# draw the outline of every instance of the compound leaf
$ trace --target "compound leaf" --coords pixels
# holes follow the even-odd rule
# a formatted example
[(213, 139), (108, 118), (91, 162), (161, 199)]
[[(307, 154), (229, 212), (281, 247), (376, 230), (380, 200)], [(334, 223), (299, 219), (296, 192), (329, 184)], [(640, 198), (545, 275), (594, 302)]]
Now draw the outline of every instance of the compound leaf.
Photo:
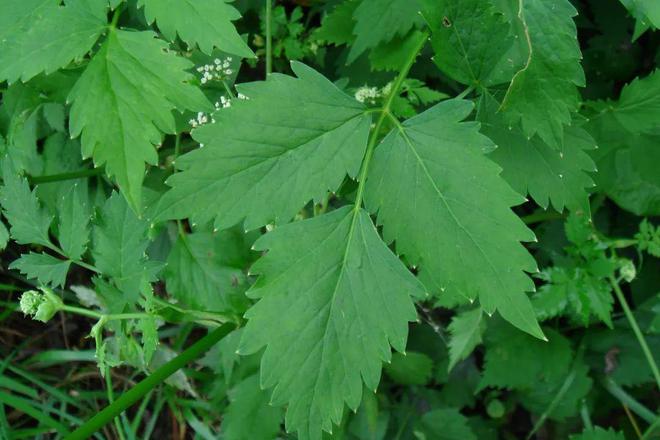
[(485, 312), (492, 314), (496, 309), (506, 319), (524, 331), (542, 339), (543, 334), (534, 317), (534, 311), (525, 292), (533, 290), (533, 283), (525, 273), (537, 271), (535, 261), (519, 241), (534, 241), (534, 235), (511, 210), (511, 206), (521, 203), (524, 199), (513, 191), (499, 175), (500, 168), (483, 155), (494, 147), (491, 141), (478, 132), (478, 124), (474, 122), (460, 122), (472, 112), (473, 104), (462, 100), (451, 100), (439, 104), (402, 124), (387, 136), (375, 152), (369, 172), (365, 193), (366, 205), (371, 212), (378, 212), (378, 222), (383, 225), (383, 235), (388, 243), (396, 240), (397, 251), (420, 269), (420, 278), (431, 292), (439, 296), (445, 292), (472, 300), (479, 298)]
[(272, 404), (277, 405), (287, 403), (286, 425), (289, 430), (297, 430), (301, 439), (321, 440), (321, 430), (330, 431), (333, 423), (340, 424), (345, 403), (355, 411), (360, 403), (364, 383), (368, 389), (375, 390), (380, 379), (382, 362), (391, 359), (390, 343), (397, 351), (404, 351), (408, 329), (408, 322), (417, 319), (411, 296), (423, 297), (424, 291), (421, 285), (381, 240), (367, 213), (352, 206), (346, 206), (328, 214), (279, 227), (256, 242), (256, 250), (269, 250), (252, 268), (260, 277), (248, 294), (261, 300), (246, 313), (248, 320), (239, 349), (240, 354), (254, 353), (266, 345), (261, 364), (261, 385), (265, 388), (273, 387)]
[(138, 7), (144, 7), (144, 11), (148, 24), (156, 21), (162, 34), (171, 41), (175, 40), (177, 35), (190, 46), (197, 44), (202, 51), (210, 55), (215, 47), (225, 52), (247, 58), (253, 58), (254, 54), (238, 33), (231, 22), (240, 18), (240, 14), (230, 3), (234, 0), (138, 0)]
[(85, 55), (92, 47), (107, 25), (106, 15), (107, 0), (67, 0), (65, 6), (60, 6), (58, 1), (50, 0), (0, 1), (0, 81), (5, 80), (13, 82), (20, 78), (24, 82), (42, 72), (50, 73)]
[(250, 230), (272, 222), (287, 222), (311, 199), (320, 201), (328, 190), (335, 191), (347, 175), (356, 176), (366, 147), (370, 121), (362, 105), (342, 92), (319, 73), (301, 63), (292, 62), (292, 69), (299, 78), (278, 74), (270, 75), (268, 81), (243, 84), (237, 87), (249, 100), (234, 100), (231, 107), (222, 111), (215, 124), (206, 125), (194, 132), (194, 138), (203, 144), (203, 148), (191, 152), (177, 159), (177, 167), (182, 170), (169, 178), (167, 183), (173, 187), (159, 202), (157, 219), (190, 217), (193, 223), (202, 224), (215, 217), (215, 227), (220, 230), (233, 225), (245, 218), (245, 228)]
[(112, 29), (102, 47), (93, 58), (69, 94), (69, 100), (73, 102), (71, 109), (70, 130), (72, 136), (82, 135), (82, 151), (84, 157), (93, 157), (96, 167), (105, 164), (108, 175), (116, 178), (120, 188), (134, 210), (140, 213), (141, 203), (141, 187), (145, 170), (145, 163), (155, 164), (158, 158), (154, 146), (161, 143), (161, 131), (172, 133), (176, 130), (172, 109), (207, 109), (210, 105), (199, 89), (184, 82), (193, 78), (186, 70), (192, 66), (192, 62), (167, 51), (167, 43), (155, 38), (155, 32), (135, 32)]

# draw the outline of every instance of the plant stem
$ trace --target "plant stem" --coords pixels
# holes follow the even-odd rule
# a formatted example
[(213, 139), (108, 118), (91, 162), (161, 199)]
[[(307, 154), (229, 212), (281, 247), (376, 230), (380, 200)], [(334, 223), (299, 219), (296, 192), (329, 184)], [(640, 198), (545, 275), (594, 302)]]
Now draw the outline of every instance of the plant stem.
[(655, 423), (658, 417), (650, 410), (636, 400), (626, 392), (608, 376), (602, 383), (603, 387), (613, 396), (643, 419), (650, 424)]
[(611, 285), (628, 321), (631, 326), (641, 348), (644, 354), (655, 379), (659, 391), (660, 389), (660, 372), (644, 336), (640, 329), (638, 324), (631, 310), (619, 285), (613, 276), (609, 276), (609, 280)]
[(369, 140), (358, 179), (358, 187), (355, 202), (355, 208), (356, 212), (359, 210), (362, 202), (366, 179), (369, 166), (376, 144), (379, 138), (379, 133), (386, 117), (393, 117), (390, 112), (391, 105), (394, 99), (398, 94), (403, 83), (418, 54), (425, 44), (428, 37), (428, 33), (423, 33), (410, 55), (402, 67), (396, 79), (386, 100)]
[(159, 368), (122, 395), (113, 403), (105, 408), (65, 438), (65, 440), (85, 440), (143, 397), (151, 390), (163, 382), (170, 376), (190, 362), (198, 358), (228, 334), (236, 327), (232, 324), (225, 324), (211, 332), (180, 354)]
[(272, 73), (272, 31), (271, 26), (272, 4), (272, 0), (266, 0), (266, 77)]
[(589, 411), (585, 400), (583, 399), (582, 404), (581, 402), (580, 414), (583, 424), (585, 430), (593, 430), (593, 425)]
[(27, 177), (30, 184), (34, 185), (39, 184), (54, 182), (70, 180), (95, 176), (100, 175), (104, 173), (104, 167), (98, 167), (100, 168), (87, 169), (76, 171), (71, 172), (48, 175), (36, 176), (29, 176)]
[(111, 29), (115, 29), (117, 25), (120, 16), (123, 11), (124, 5), (120, 4), (115, 10), (112, 17), (111, 21), (110, 26)]
[(651, 436), (657, 431), (660, 431), (660, 417), (658, 417), (653, 424), (651, 424), (643, 434), (640, 440), (648, 440), (652, 438)]
[(462, 92), (455, 97), (455, 99), (462, 99), (464, 98), (473, 91), (475, 87), (473, 86), (469, 86)]

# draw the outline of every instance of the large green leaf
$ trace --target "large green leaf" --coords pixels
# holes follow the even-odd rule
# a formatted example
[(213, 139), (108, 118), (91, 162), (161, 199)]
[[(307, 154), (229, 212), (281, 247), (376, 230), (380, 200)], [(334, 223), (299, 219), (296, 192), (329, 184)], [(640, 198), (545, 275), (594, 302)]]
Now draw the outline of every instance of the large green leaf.
[(230, 3), (234, 0), (138, 0), (138, 7), (143, 7), (148, 23), (157, 22), (159, 29), (165, 37), (173, 42), (177, 35), (190, 46), (197, 44), (204, 53), (211, 54), (215, 46), (225, 52), (248, 58), (253, 58), (254, 54), (240, 36), (231, 22), (240, 18), (240, 14)]
[(107, 0), (67, 0), (65, 6), (60, 6), (57, 0), (8, 0), (0, 2), (0, 81), (7, 80), (12, 83), (18, 79), (26, 81), (42, 72), (50, 73), (70, 63), (73, 59), (80, 58), (88, 52), (106, 27)]
[(408, 330), (408, 322), (417, 319), (411, 296), (424, 295), (422, 286), (381, 240), (367, 213), (352, 206), (347, 206), (325, 215), (279, 227), (256, 242), (256, 250), (269, 250), (251, 269), (261, 275), (248, 294), (261, 300), (246, 313), (248, 320), (239, 349), (240, 354), (254, 353), (266, 346), (261, 365), (261, 385), (265, 388), (273, 387), (272, 404), (288, 404), (286, 419), (287, 429), (298, 431), (299, 439), (321, 439), (321, 430), (329, 431), (341, 421), (345, 403), (353, 410), (359, 407), (364, 383), (369, 390), (375, 390), (379, 384), (382, 362), (391, 359), (390, 343), (397, 351), (404, 351)]
[(566, 207), (571, 210), (589, 213), (589, 193), (586, 191), (596, 185), (587, 172), (596, 172), (596, 166), (587, 151), (596, 149), (595, 142), (589, 133), (575, 123), (564, 130), (563, 141), (564, 148), (560, 151), (549, 145), (537, 136), (527, 137), (519, 126), (511, 126), (501, 114), (497, 112), (498, 102), (489, 95), (485, 93), (480, 100), (479, 119), (482, 124), (482, 132), (492, 139), (499, 147), (489, 157), (503, 168), (502, 176), (515, 190), (524, 195), (528, 194), (543, 208), (548, 209), (550, 202), (559, 213)]
[(311, 199), (320, 201), (327, 192), (336, 190), (347, 174), (356, 176), (366, 147), (370, 120), (362, 105), (342, 92), (319, 73), (301, 63), (293, 62), (291, 67), (298, 78), (277, 74), (270, 75), (268, 81), (243, 84), (237, 87), (249, 100), (235, 100), (230, 108), (222, 111), (216, 118), (217, 122), (203, 127), (194, 132), (195, 139), (202, 143), (204, 147), (180, 157), (175, 165), (182, 170), (169, 178), (167, 183), (174, 187), (160, 200), (157, 218), (161, 219), (190, 217), (194, 223), (201, 224), (215, 218), (215, 228), (223, 229), (245, 219), (245, 229), (253, 229), (272, 222), (287, 222)]
[(578, 13), (568, 0), (528, 0), (517, 2), (513, 0), (504, 0), (522, 5), (516, 17), (510, 17), (517, 29), (516, 37), (528, 41), (528, 57), (526, 63), (514, 76), (502, 104), (502, 108), (513, 121), (521, 120), (524, 133), (528, 136), (537, 134), (547, 143), (555, 148), (562, 146), (564, 126), (571, 124), (571, 113), (577, 110), (580, 98), (576, 86), (584, 86), (585, 78), (580, 64), (581, 56), (575, 24), (571, 18)]
[(420, 269), (420, 278), (431, 292), (440, 296), (444, 294), (458, 295), (470, 300), (478, 298), (484, 310), (491, 315), (496, 309), (506, 319), (521, 329), (538, 337), (543, 337), (526, 292), (534, 289), (533, 283), (525, 273), (537, 271), (535, 260), (519, 242), (535, 240), (534, 235), (511, 210), (511, 206), (521, 203), (525, 199), (511, 189), (499, 175), (500, 169), (483, 154), (493, 148), (492, 142), (478, 132), (479, 125), (474, 122), (460, 122), (472, 112), (473, 104), (459, 99), (441, 103), (405, 122), (387, 136), (375, 152), (366, 183), (365, 200), (370, 212), (377, 212), (386, 242), (396, 241), (397, 251)]
[(433, 60), (443, 72), (461, 83), (479, 87), (494, 85), (510, 81), (516, 70), (520, 68), (523, 60), (520, 56), (515, 56), (517, 47), (514, 37), (510, 30), (510, 26), (503, 15), (489, 1), (477, 0), (422, 0), (424, 17), (432, 31), (431, 43), (435, 53)]
[(168, 51), (164, 41), (155, 38), (155, 32), (136, 32), (112, 29), (100, 50), (93, 58), (70, 93), (69, 100), (73, 102), (70, 119), (70, 131), (72, 136), (82, 135), (82, 151), (84, 157), (93, 157), (96, 167), (105, 164), (107, 175), (114, 176), (132, 208), (139, 213), (141, 206), (141, 187), (146, 164), (156, 164), (158, 157), (154, 147), (161, 143), (162, 131), (173, 134), (175, 127), (172, 109), (206, 110), (210, 105), (199, 89), (184, 82), (193, 78), (186, 70), (192, 66), (191, 62)]

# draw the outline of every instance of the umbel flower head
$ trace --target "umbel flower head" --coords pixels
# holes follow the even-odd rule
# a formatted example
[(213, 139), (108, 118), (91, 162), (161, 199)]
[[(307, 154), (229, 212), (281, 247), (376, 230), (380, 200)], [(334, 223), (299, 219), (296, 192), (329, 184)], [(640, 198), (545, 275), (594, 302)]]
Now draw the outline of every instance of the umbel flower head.
[(61, 299), (51, 290), (43, 287), (41, 292), (34, 290), (30, 290), (23, 293), (20, 300), (20, 310), (26, 315), (32, 316), (31, 318), (45, 323), (49, 321), (63, 306)]

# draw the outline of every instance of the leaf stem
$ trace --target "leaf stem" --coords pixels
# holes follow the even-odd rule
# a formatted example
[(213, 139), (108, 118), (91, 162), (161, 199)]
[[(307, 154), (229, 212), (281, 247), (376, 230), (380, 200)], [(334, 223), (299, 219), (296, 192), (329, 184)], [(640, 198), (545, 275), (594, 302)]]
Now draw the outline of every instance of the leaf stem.
[(643, 334), (640, 329), (638, 324), (616, 279), (612, 276), (609, 276), (609, 281), (629, 323), (633, 330), (655, 379), (659, 391), (660, 389), (660, 372), (657, 364)]
[(266, 57), (266, 79), (272, 72), (272, 31), (271, 26), (272, 4), (272, 0), (266, 0)]
[(462, 99), (464, 98), (474, 90), (475, 88), (474, 86), (470, 86), (468, 87), (455, 97), (455, 99)]
[(555, 220), (565, 218), (565, 214), (552, 211), (543, 211), (539, 212), (536, 212), (532, 214), (520, 217), (525, 224), (531, 224), (538, 223), (549, 220)]
[(358, 187), (355, 202), (355, 211), (359, 211), (362, 202), (366, 179), (369, 166), (376, 144), (379, 138), (379, 134), (386, 117), (393, 117), (390, 112), (391, 105), (395, 97), (398, 96), (400, 89), (405, 79), (417, 56), (424, 46), (429, 35), (426, 32), (421, 34), (419, 41), (415, 44), (414, 49), (402, 67), (397, 77), (394, 82), (390, 92), (386, 99), (379, 117), (371, 134), (367, 147), (358, 179)]
[(611, 378), (607, 377), (602, 382), (603, 387), (613, 396), (623, 404), (627, 406), (635, 413), (651, 425), (656, 422), (658, 418), (653, 412), (632, 397), (615, 382)]
[(593, 430), (594, 428), (586, 401), (584, 398), (581, 403), (580, 412), (580, 414), (583, 424), (585, 430)]
[(112, 17), (110, 25), (110, 29), (115, 29), (117, 25), (120, 16), (123, 11), (124, 4), (120, 4), (115, 10)]
[(163, 382), (170, 376), (190, 362), (198, 358), (235, 328), (234, 324), (225, 324), (211, 332), (180, 354), (159, 368), (121, 396), (65, 438), (65, 440), (85, 440), (143, 397), (154, 388)]
[(98, 167), (100, 168), (87, 169), (76, 171), (71, 172), (48, 175), (36, 176), (27, 176), (29, 183), (33, 185), (47, 183), (70, 180), (95, 176), (100, 175), (104, 173), (104, 167)]

